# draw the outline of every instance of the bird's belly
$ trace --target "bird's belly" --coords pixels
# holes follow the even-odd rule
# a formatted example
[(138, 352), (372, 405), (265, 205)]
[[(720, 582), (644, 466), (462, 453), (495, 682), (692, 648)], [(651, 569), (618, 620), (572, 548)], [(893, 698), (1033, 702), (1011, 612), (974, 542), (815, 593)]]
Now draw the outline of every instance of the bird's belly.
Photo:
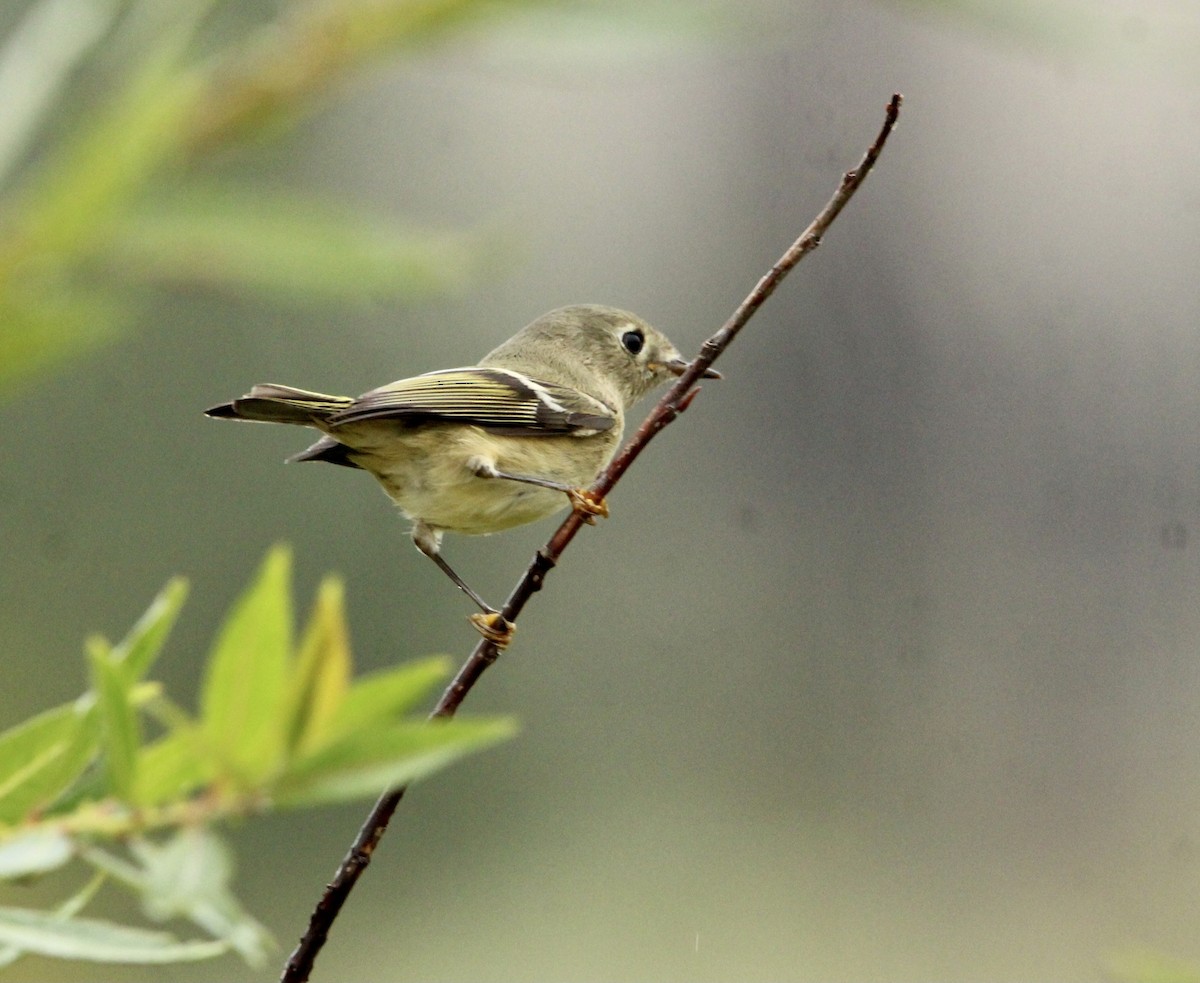
[(422, 520), (428, 525), (438, 529), (472, 535), (484, 535), (501, 531), (541, 519), (565, 508), (569, 503), (565, 493), (502, 479), (485, 479), (469, 475), (465, 481), (454, 488), (453, 493), (412, 493), (393, 499), (409, 517)]
[(605, 434), (586, 437), (556, 436), (538, 437), (496, 436), (474, 427), (428, 425), (367, 447), (361, 446), (354, 460), (376, 476), (386, 492), (407, 516), (440, 530), (477, 535), (495, 533), (543, 518), (568, 507), (570, 501), (563, 492), (505, 478), (478, 477), (469, 466), (473, 459), (490, 461), (498, 470), (510, 474), (551, 480), (573, 487), (588, 486), (613, 454), (620, 434)]

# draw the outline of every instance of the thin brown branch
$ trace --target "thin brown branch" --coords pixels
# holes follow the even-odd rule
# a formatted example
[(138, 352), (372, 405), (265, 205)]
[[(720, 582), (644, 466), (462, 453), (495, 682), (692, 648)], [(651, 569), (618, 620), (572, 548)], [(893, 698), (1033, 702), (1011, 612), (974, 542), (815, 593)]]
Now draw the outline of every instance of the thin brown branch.
[[(837, 191), (808, 227), (760, 280), (726, 323), (704, 343), (695, 361), (659, 401), (624, 448), (602, 472), (592, 487), (598, 495), (607, 495), (650, 441), (688, 406), (703, 371), (714, 363), (754, 314), (804, 256), (820, 245), (821, 238), (870, 173), (897, 121), (903, 96), (896, 92), (888, 104), (884, 122), (876, 138), (856, 168), (845, 173)], [(309, 979), (315, 958), (324, 944), (334, 920), (372, 856), (407, 788), (403, 787), (383, 794), (374, 806), (311, 916), (309, 927), (286, 964), (281, 983), (304, 983)], [(572, 512), (537, 554), (504, 603), (502, 614), (509, 622), (515, 621), (532, 595), (536, 593), (584, 522), (579, 512)], [(484, 671), (499, 657), (499, 650), (489, 641), (481, 639), (443, 694), (430, 717), (451, 717)]]

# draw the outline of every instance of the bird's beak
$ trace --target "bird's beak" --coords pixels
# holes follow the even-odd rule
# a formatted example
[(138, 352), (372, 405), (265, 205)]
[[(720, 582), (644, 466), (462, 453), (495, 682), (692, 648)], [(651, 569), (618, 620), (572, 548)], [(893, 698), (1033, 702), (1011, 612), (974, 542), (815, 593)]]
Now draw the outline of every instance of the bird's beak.
[[(680, 358), (673, 359), (660, 363), (663, 368), (676, 376), (681, 376), (692, 364)], [(706, 368), (702, 374), (702, 378), (721, 379), (723, 378), (722, 374), (711, 368)]]

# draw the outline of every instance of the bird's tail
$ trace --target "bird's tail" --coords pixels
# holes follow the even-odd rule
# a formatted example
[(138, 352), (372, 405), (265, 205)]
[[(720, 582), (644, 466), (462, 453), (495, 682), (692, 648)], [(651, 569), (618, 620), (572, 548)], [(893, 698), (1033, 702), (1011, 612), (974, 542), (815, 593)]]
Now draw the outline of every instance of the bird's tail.
[(310, 425), (346, 408), (353, 403), (353, 398), (317, 393), (275, 384), (260, 384), (254, 386), (247, 394), (231, 401), (212, 407), (205, 411), (208, 416), (221, 419), (234, 419), (260, 422)]

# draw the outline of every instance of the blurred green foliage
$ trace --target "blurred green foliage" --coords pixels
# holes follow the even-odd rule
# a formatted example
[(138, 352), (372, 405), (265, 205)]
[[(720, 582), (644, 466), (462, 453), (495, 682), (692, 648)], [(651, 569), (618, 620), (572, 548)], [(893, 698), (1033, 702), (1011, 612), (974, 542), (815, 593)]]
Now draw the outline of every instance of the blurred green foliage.
[(206, 28), (221, 5), (208, 0), (126, 0), (41, 0), (29, 6), (0, 48), (0, 393), (136, 324), (140, 296), (148, 286), (194, 284), (264, 293), (288, 303), (422, 295), (458, 287), (487, 259), (477, 235), (398, 228), (350, 208), (280, 191), (226, 185), (217, 190), (203, 172), (206, 157), (250, 137), (275, 134), (347, 74), (382, 54), (437, 36), (450, 28), (536, 4), (536, 0), (337, 0), (286, 4), (232, 39), (215, 40)]
[[(290, 553), (276, 547), (229, 614), (208, 658), (199, 716), (193, 717), (146, 679), (187, 596), (185, 583), (177, 578), (168, 584), (127, 636), (116, 646), (97, 636), (86, 643), (93, 687), (84, 696), (0, 733), (0, 883), (49, 874), (78, 859), (96, 874), (52, 912), (0, 907), (0, 967), (26, 952), (95, 961), (164, 962), (206, 958), (234, 949), (254, 965), (262, 962), (271, 946), (264, 930), (241, 907), (230, 890), (233, 868), (228, 849), (212, 825), (223, 819), (288, 807), (353, 800), (413, 781), (513, 734), (509, 719), (437, 721), (405, 718), (449, 672), (447, 658), (429, 658), (354, 680), (340, 582), (330, 577), (320, 586), (307, 626), (297, 641), (293, 636)], [(135, 891), (150, 920), (186, 919), (211, 936), (186, 942), (167, 932), (120, 925), (79, 916), (106, 878)], [(123, 857), (100, 847), (107, 842), (124, 844)]]

